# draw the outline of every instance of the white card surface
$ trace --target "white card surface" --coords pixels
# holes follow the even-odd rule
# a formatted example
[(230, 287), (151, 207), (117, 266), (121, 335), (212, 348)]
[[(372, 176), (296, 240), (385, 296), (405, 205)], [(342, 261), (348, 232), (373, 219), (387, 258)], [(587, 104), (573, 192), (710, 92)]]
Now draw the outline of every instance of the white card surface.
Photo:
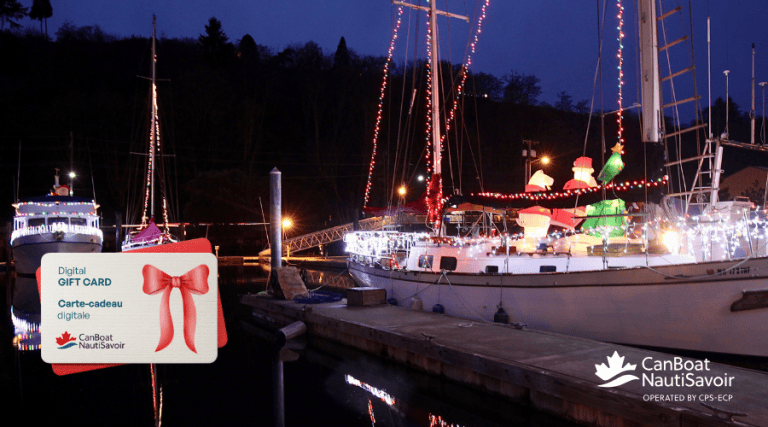
[(42, 259), (41, 282), (41, 351), (43, 360), (48, 363), (213, 363), (217, 356), (217, 337), (218, 277), (216, 256), (208, 253), (48, 253)]

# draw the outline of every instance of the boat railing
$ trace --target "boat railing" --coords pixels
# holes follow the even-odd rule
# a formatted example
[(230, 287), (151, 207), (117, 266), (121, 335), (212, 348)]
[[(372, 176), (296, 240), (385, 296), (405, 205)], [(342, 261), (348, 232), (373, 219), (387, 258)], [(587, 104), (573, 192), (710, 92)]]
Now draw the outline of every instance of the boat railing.
[(422, 237), (427, 237), (428, 233), (419, 234), (409, 233), (405, 233), (394, 231), (362, 231), (347, 233), (344, 237), (344, 241), (346, 245), (346, 252), (354, 256), (368, 258), (377, 260), (382, 258), (394, 260), (398, 258), (402, 258), (403, 253), (408, 254), (414, 243)]
[(47, 225), (40, 225), (21, 228), (14, 230), (11, 236), (11, 244), (16, 239), (20, 237), (34, 235), (59, 232), (67, 234), (79, 234), (97, 236), (100, 240), (103, 239), (103, 232), (98, 227), (94, 227), (87, 225), (72, 225), (61, 222), (57, 222)]
[(121, 246), (121, 251), (124, 252), (142, 248), (151, 247), (169, 243), (175, 243), (179, 241), (168, 233), (161, 233), (156, 237), (147, 239), (135, 240), (133, 235), (127, 235)]

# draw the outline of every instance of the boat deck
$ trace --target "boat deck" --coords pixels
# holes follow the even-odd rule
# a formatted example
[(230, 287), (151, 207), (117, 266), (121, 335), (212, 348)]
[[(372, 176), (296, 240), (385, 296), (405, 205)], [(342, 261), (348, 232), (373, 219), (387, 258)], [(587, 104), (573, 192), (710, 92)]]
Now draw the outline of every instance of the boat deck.
[[(730, 386), (678, 387), (655, 388), (643, 383), (643, 376), (651, 373), (671, 376), (676, 373), (646, 371), (642, 366), (643, 360), (650, 357), (655, 361), (673, 361), (675, 356), (662, 353), (503, 325), (480, 322), (423, 311), (416, 311), (385, 305), (361, 307), (348, 307), (345, 300), (335, 303), (307, 305), (249, 294), (241, 297), (241, 302), (253, 307), (255, 314), (278, 325), (284, 325), (300, 320), (307, 324), (309, 340), (330, 340), (403, 363), (432, 374), (441, 376), (530, 405), (539, 410), (584, 424), (604, 426), (661, 426), (736, 425), (768, 426), (768, 374), (710, 362), (708, 371), (693, 374), (711, 377), (733, 377)], [(615, 351), (624, 358), (624, 364), (637, 364), (637, 371), (624, 372), (641, 378), (613, 388), (599, 387), (604, 383), (596, 374), (596, 365), (606, 364)], [(658, 401), (660, 396), (682, 399), (678, 401)], [(732, 422), (729, 413), (742, 413), (746, 416), (735, 416)], [(717, 412), (701, 403), (711, 406), (725, 412)]]

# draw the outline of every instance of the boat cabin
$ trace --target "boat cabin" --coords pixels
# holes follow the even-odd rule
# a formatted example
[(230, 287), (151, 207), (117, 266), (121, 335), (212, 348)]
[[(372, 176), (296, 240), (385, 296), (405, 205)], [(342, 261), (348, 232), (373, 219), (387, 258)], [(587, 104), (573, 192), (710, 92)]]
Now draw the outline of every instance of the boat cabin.
[(28, 198), (13, 205), (16, 210), (13, 225), (13, 233), (11, 241), (17, 237), (24, 235), (58, 231), (86, 234), (101, 234), (97, 212), (98, 205), (92, 200), (78, 197), (66, 196), (49, 196)]

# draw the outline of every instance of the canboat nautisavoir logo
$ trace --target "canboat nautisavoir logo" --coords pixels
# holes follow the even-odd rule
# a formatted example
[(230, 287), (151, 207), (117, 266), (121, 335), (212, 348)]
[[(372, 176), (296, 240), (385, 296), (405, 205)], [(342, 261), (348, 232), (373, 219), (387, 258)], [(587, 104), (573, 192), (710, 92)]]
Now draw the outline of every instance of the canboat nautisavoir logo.
[(66, 349), (78, 345), (73, 341), (76, 341), (76, 338), (71, 336), (66, 330), (61, 336), (56, 338), (56, 341), (59, 346), (58, 349)]
[(628, 364), (624, 365), (624, 356), (619, 356), (616, 350), (611, 357), (607, 357), (608, 363), (608, 367), (604, 363), (599, 365), (595, 365), (596, 369), (596, 375), (604, 381), (610, 381), (606, 383), (598, 386), (601, 387), (610, 388), (622, 385), (630, 381), (639, 379), (637, 376), (628, 374), (619, 376), (623, 372), (636, 370), (637, 365)]

